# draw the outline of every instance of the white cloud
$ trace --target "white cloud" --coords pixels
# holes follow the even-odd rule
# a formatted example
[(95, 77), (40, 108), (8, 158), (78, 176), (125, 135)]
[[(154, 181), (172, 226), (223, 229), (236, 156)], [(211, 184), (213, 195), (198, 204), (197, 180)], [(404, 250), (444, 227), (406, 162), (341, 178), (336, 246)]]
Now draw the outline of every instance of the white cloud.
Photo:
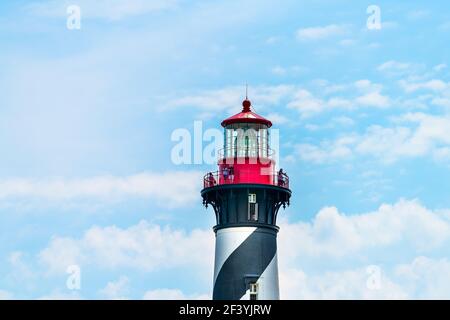
[(280, 66), (276, 66), (272, 68), (271, 71), (274, 75), (282, 76), (286, 75), (287, 71), (286, 69)]
[[(429, 252), (437, 248), (442, 248), (448, 245), (450, 233), (450, 221), (444, 214), (427, 209), (414, 201), (403, 200), (393, 205), (382, 205), (377, 211), (348, 216), (341, 213), (335, 208), (325, 208), (320, 211), (312, 222), (280, 223), (282, 230), (279, 235), (281, 294), (283, 299), (349, 299), (424, 298), (448, 296), (450, 288), (445, 280), (450, 273), (446, 272), (450, 264), (445, 260), (437, 261), (421, 258), (411, 264), (399, 263), (393, 265), (394, 273), (384, 267), (379, 290), (367, 287), (368, 276), (366, 263), (370, 263), (370, 250), (381, 250), (385, 257), (395, 256), (400, 244), (404, 246), (404, 253)], [(179, 289), (151, 289), (144, 294), (144, 299), (211, 299), (209, 294), (185, 294)], [(368, 256), (361, 267), (346, 269), (336, 268), (335, 262), (337, 258), (354, 257)], [(311, 258), (327, 259), (328, 263), (316, 272), (307, 272), (303, 270), (311, 262)], [(203, 255), (212, 258), (201, 262), (202, 268), (212, 269), (212, 259), (213, 253), (212, 248)], [(125, 281), (119, 279), (107, 292), (117, 292), (116, 287), (122, 288)], [(183, 268), (199, 268), (199, 264), (187, 261)], [(169, 240), (171, 246), (182, 244), (185, 240), (174, 242)], [(424, 293), (420, 290), (425, 284), (428, 288)], [(153, 249), (143, 244), (149, 252)], [(183, 261), (185, 256), (175, 256)], [(146, 255), (145, 250), (138, 254)], [(209, 242), (215, 241), (212, 236)]]
[(393, 205), (382, 204), (376, 211), (355, 215), (346, 215), (340, 212), (334, 207), (326, 207), (320, 210), (311, 223), (301, 222), (292, 224), (280, 223), (282, 230), (279, 237), (280, 241), (280, 255), (288, 266), (299, 259), (306, 259), (320, 257), (326, 259), (348, 257), (354, 255), (370, 255), (370, 250), (379, 249), (388, 250), (402, 244), (404, 249), (414, 253), (421, 252), (428, 252), (436, 248), (444, 248), (450, 242), (450, 221), (440, 213), (429, 210), (416, 201), (402, 200)]
[(9, 292), (4, 290), (0, 290), (0, 300), (9, 300), (13, 299), (13, 295)]
[(303, 67), (297, 65), (284, 67), (278, 65), (270, 69), (271, 73), (277, 76), (295, 75), (299, 75), (298, 74), (306, 71), (307, 69)]
[(409, 291), (414, 293), (414, 298), (425, 299), (449, 299), (450, 293), (450, 262), (447, 258), (439, 259), (433, 259), (422, 256), (419, 256), (409, 264), (403, 264), (396, 267), (395, 274), (403, 283), (404, 287)]
[[(311, 222), (288, 223), (285, 219), (280, 222), (281, 231), (279, 237), (280, 283), (281, 295), (282, 299), (387, 299), (448, 298), (450, 294), (450, 263), (447, 258), (424, 258), (427, 254), (438, 256), (444, 254), (450, 243), (450, 218), (445, 213), (428, 209), (416, 201), (401, 200), (393, 205), (383, 204), (375, 211), (353, 215), (346, 215), (334, 207), (322, 208)], [(378, 289), (367, 285), (371, 275), (368, 271), (368, 266), (376, 265), (381, 270)], [(324, 265), (321, 261), (328, 261)]]
[(402, 70), (407, 70), (411, 65), (408, 63), (404, 63), (393, 60), (389, 60), (391, 61), (384, 62), (383, 64), (379, 65), (377, 69), (380, 71), (385, 71), (393, 69)]
[(401, 286), (395, 283), (385, 276), (381, 278), (381, 285), (379, 289), (371, 289), (367, 286), (368, 276), (366, 268), (332, 271), (317, 275), (306, 274), (303, 270), (294, 268), (285, 270), (280, 275), (281, 299), (406, 299), (408, 296)]
[[(173, 9), (177, 7), (178, 1), (174, 0), (98, 0), (94, 1), (84, 0), (78, 0), (75, 4), (80, 6), (83, 18), (96, 19), (117, 20), (121, 20), (128, 17), (147, 14), (164, 10)], [(52, 1), (38, 2), (27, 5), (25, 9), (29, 12), (34, 15), (46, 17), (57, 17), (66, 16), (66, 10), (69, 5), (74, 5), (73, 1), (60, 1), (50, 0)]]
[(426, 10), (414, 10), (407, 13), (407, 17), (410, 19), (415, 20), (421, 19), (430, 15), (430, 11)]
[(384, 108), (390, 105), (390, 101), (389, 97), (381, 95), (380, 93), (375, 91), (376, 92), (371, 92), (356, 98), (355, 102), (363, 106), (369, 106), (373, 107)]
[[(352, 126), (356, 123), (355, 122), (354, 120), (348, 117), (344, 116), (339, 116), (331, 119), (331, 121), (327, 121), (325, 124), (321, 125), (313, 124), (309, 123), (305, 124), (305, 129), (312, 131), (316, 131), (319, 130), (336, 128), (337, 126), (348, 127)], [(293, 158), (293, 155), (289, 155), (287, 159)], [(305, 147), (308, 147), (307, 143)]]
[(279, 113), (271, 113), (264, 117), (271, 120), (274, 124), (279, 125), (281, 125), (289, 122), (290, 120), (285, 116)]
[(342, 25), (331, 24), (326, 26), (313, 27), (298, 29), (296, 33), (297, 39), (302, 40), (315, 40), (327, 38), (333, 36), (345, 34), (348, 28)]
[[(319, 94), (317, 95), (304, 87), (299, 85), (289, 85), (285, 84), (273, 86), (260, 86), (250, 87), (249, 97), (258, 112), (260, 106), (264, 108), (271, 106), (287, 105), (289, 108), (297, 110), (300, 114), (302, 118), (307, 118), (323, 112), (335, 109), (345, 109), (350, 110), (359, 107), (370, 107), (383, 108), (390, 105), (390, 97), (381, 94), (382, 86), (379, 84), (373, 83), (369, 80), (365, 79), (349, 84), (331, 84), (323, 80), (316, 80), (312, 82), (319, 87)], [(190, 107), (199, 109), (205, 112), (225, 111), (235, 113), (240, 107), (246, 89), (242, 86), (233, 86), (221, 89), (205, 91), (169, 100), (164, 104), (163, 109), (180, 108), (186, 108)], [(277, 67), (271, 71), (279, 75), (291, 74), (301, 72), (302, 67), (295, 66), (290, 68)], [(348, 96), (329, 96), (338, 93), (344, 94), (348, 92)]]
[(200, 294), (188, 295), (184, 294), (181, 290), (177, 289), (157, 289), (153, 290), (150, 290), (145, 293), (143, 299), (146, 300), (210, 300), (212, 295), (204, 294)]
[[(359, 80), (353, 84), (357, 91), (357, 95), (351, 93), (352, 96), (343, 98), (344, 97), (339, 97), (319, 98), (313, 95), (310, 91), (303, 89), (298, 90), (293, 96), (288, 104), (288, 108), (295, 108), (301, 115), (303, 119), (319, 113), (336, 109), (351, 110), (355, 109), (358, 107), (367, 107), (384, 108), (390, 106), (390, 98), (381, 94), (381, 86), (373, 83), (368, 80)], [(340, 86), (340, 87), (325, 85), (325, 90), (330, 88), (332, 93), (336, 89), (339, 91), (352, 88), (352, 86)]]
[(355, 40), (351, 39), (345, 39), (339, 42), (339, 44), (343, 46), (351, 46), (355, 44), (356, 42)]
[[(444, 258), (435, 258), (444, 252), (450, 242), (450, 216), (446, 210), (434, 211), (426, 208), (416, 201), (401, 200), (392, 205), (383, 204), (375, 211), (351, 215), (346, 215), (334, 207), (326, 207), (320, 210), (312, 221), (290, 223), (283, 217), (280, 222), (279, 251), (281, 297), (285, 299), (349, 299), (426, 298), (450, 296), (449, 268), (450, 262)], [(80, 239), (66, 238), (65, 245), (57, 244), (62, 238), (54, 238), (48, 248), (41, 251), (40, 260), (51, 271), (63, 271), (66, 265), (78, 260), (84, 266), (114, 269), (129, 268), (150, 272), (178, 267), (186, 273), (197, 270), (202, 277), (209, 279), (213, 276), (214, 236), (212, 230), (197, 230), (187, 233), (142, 222), (127, 229), (113, 227), (92, 227)], [(210, 294), (187, 294), (176, 288), (158, 288), (149, 290), (143, 295), (143, 299), (210, 299)], [(122, 298), (126, 296), (129, 281), (127, 277), (121, 277), (116, 281), (110, 282), (100, 292), (104, 298)], [(368, 286), (369, 273), (366, 267), (379, 264), (381, 272), (380, 288), (375, 289)], [(62, 253), (68, 248), (76, 256), (72, 260)], [(434, 255), (433, 259), (424, 257), (429, 254)], [(57, 293), (49, 298), (60, 298)], [(328, 261), (324, 265), (316, 261)], [(72, 250), (73, 245), (80, 249)]]
[(423, 154), (426, 152), (423, 144), (414, 143), (412, 139), (413, 133), (411, 129), (406, 127), (401, 127), (387, 128), (375, 125), (369, 127), (364, 135), (360, 137), (355, 146), (354, 149), (357, 153), (364, 155), (369, 155), (374, 156), (388, 162), (394, 161), (401, 156), (415, 156)]
[(446, 31), (450, 30), (450, 21), (447, 21), (445, 22), (440, 25), (439, 25), (438, 29), (445, 31)]
[(20, 251), (15, 251), (10, 253), (8, 257), (8, 261), (11, 271), (7, 276), (8, 279), (13, 282), (20, 285), (20, 286), (28, 289), (32, 289), (32, 282), (38, 278), (38, 275), (35, 270), (29, 266), (25, 259), (25, 254)]
[(52, 273), (64, 273), (68, 265), (76, 264), (82, 267), (88, 265), (95, 265), (105, 269), (132, 268), (148, 271), (187, 266), (204, 266), (210, 263), (213, 255), (214, 237), (212, 231), (194, 230), (187, 234), (183, 231), (155, 225), (143, 221), (138, 224), (125, 229), (113, 226), (107, 227), (93, 227), (87, 230), (80, 239), (65, 237), (54, 237), (48, 246), (39, 253), (39, 261)]
[(332, 123), (333, 122), (339, 125), (346, 126), (351, 126), (355, 124), (355, 121), (351, 118), (344, 116), (339, 116), (341, 117), (336, 117), (332, 119)]
[[(239, 109), (245, 96), (245, 86), (234, 86), (232, 87), (227, 87), (222, 89), (205, 91), (192, 95), (187, 95), (183, 97), (170, 100), (163, 108), (168, 108), (193, 107), (206, 111), (222, 111), (226, 110), (236, 113)], [(290, 96), (295, 91), (295, 87), (291, 85), (280, 85), (276, 86), (249, 86), (249, 97), (257, 108), (261, 105), (273, 105), (277, 104), (283, 99)]]
[(319, 87), (321, 91), (328, 95), (333, 93), (342, 92), (349, 88), (347, 84), (335, 84), (331, 83), (327, 80), (323, 79), (316, 79), (311, 81), (313, 85)]
[(349, 136), (339, 138), (331, 143), (326, 141), (322, 142), (319, 146), (308, 144), (300, 144), (296, 146), (296, 153), (302, 160), (317, 163), (323, 163), (340, 159), (344, 159), (352, 155), (352, 146), (356, 140), (355, 137)]
[(447, 65), (445, 64), (439, 64), (433, 67), (433, 69), (434, 71), (439, 72), (447, 68)]
[(241, 98), (244, 92), (245, 94), (244, 87), (233, 87), (206, 92), (202, 92), (196, 95), (190, 95), (178, 98), (172, 100), (167, 104), (167, 108), (188, 107), (194, 107), (208, 111), (212, 110), (219, 111), (232, 108), (232, 110), (240, 106), (242, 98)]
[(82, 300), (83, 298), (80, 294), (80, 293), (75, 291), (73, 292), (68, 293), (66, 292), (62, 292), (58, 290), (54, 290), (50, 293), (45, 295), (38, 298), (38, 300)]
[(399, 117), (396, 121), (400, 124), (407, 124), (410, 126), (400, 125), (389, 127), (384, 127), (376, 125), (369, 126), (364, 134), (350, 134), (339, 137), (334, 140), (324, 140), (317, 145), (309, 144), (299, 144), (296, 149), (296, 153), (302, 160), (318, 163), (331, 162), (351, 157), (357, 155), (366, 155), (375, 157), (386, 163), (392, 163), (403, 157), (409, 157), (430, 156), (440, 159), (446, 159), (445, 155), (447, 149), (450, 145), (450, 135), (448, 134), (450, 126), (450, 118), (446, 117), (442, 117), (420, 113), (409, 113)]
[(348, 99), (340, 98), (330, 98), (327, 102), (327, 106), (332, 109), (334, 108), (349, 109), (353, 108), (353, 102)]
[(450, 108), (450, 98), (443, 98), (439, 97), (431, 100), (431, 103), (434, 105), (440, 106), (448, 108)]
[(409, 63), (394, 61), (396, 60), (390, 60), (383, 63), (377, 67), (378, 71), (389, 76), (397, 76), (414, 73), (418, 67), (418, 66)]
[(129, 292), (129, 281), (128, 277), (124, 276), (121, 276), (118, 280), (109, 282), (107, 284), (104, 288), (100, 290), (100, 296), (103, 298), (111, 300), (123, 300), (127, 299), (127, 296)]
[(307, 117), (312, 115), (318, 113), (322, 112), (326, 106), (323, 100), (314, 97), (312, 93), (306, 90), (302, 89), (296, 92), (292, 101), (288, 103), (288, 107), (291, 108), (296, 109), (303, 117)]
[(354, 84), (356, 88), (361, 89), (367, 89), (372, 87), (372, 83), (371, 81), (366, 79), (361, 79), (363, 80), (356, 80)]
[(436, 161), (447, 162), (445, 161), (450, 161), (450, 147), (441, 147), (437, 149), (436, 149), (433, 155), (433, 156)]
[(46, 179), (24, 179), (20, 178), (0, 180), (0, 200), (29, 201), (39, 199), (51, 202), (61, 202), (85, 199), (94, 199), (100, 201), (115, 201), (125, 198), (135, 197), (140, 198), (153, 198), (160, 202), (176, 207), (192, 203), (198, 200), (198, 194), (201, 184), (202, 173), (196, 171), (156, 173), (142, 173), (130, 176), (121, 177), (109, 176), (101, 176), (89, 178), (77, 179), (64, 179), (60, 178)]
[(379, 91), (372, 91), (353, 98), (332, 97), (328, 99), (319, 98), (315, 96), (308, 90), (300, 89), (302, 90), (297, 91), (287, 106), (298, 111), (302, 118), (307, 118), (320, 113), (337, 109), (350, 110), (356, 109), (358, 107), (367, 107), (384, 108), (390, 106), (390, 98), (381, 94)]
[(447, 89), (450, 88), (449, 84), (444, 82), (444, 81), (436, 79), (433, 79), (428, 81), (422, 82), (413, 82), (404, 80), (400, 80), (399, 83), (402, 88), (408, 93), (414, 92), (418, 90), (424, 89), (439, 92)]

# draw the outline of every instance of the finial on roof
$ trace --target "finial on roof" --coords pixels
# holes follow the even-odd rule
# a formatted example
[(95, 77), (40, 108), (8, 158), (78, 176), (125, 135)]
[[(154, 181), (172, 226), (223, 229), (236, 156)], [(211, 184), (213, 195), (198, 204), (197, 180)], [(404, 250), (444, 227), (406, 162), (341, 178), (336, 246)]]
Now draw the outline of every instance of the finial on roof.
[(246, 97), (242, 104), (243, 106), (243, 108), (242, 112), (250, 112), (251, 110), (251, 102), (248, 98), (248, 85), (246, 82)]
[(243, 108), (242, 112), (250, 112), (251, 110), (251, 104), (250, 100), (247, 99), (243, 101), (242, 106), (243, 104)]

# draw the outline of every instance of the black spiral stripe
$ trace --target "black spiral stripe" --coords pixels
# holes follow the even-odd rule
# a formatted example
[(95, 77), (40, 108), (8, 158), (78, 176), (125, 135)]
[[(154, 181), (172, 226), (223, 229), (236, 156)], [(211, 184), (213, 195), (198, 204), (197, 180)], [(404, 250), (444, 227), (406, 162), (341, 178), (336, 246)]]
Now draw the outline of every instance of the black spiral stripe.
[(214, 284), (213, 297), (214, 300), (240, 300), (245, 294), (248, 288), (246, 281), (246, 277), (251, 277), (254, 282), (260, 277), (276, 255), (277, 250), (276, 237), (276, 232), (262, 228), (257, 228), (240, 245), (236, 250), (234, 250), (224, 263), (221, 268)]

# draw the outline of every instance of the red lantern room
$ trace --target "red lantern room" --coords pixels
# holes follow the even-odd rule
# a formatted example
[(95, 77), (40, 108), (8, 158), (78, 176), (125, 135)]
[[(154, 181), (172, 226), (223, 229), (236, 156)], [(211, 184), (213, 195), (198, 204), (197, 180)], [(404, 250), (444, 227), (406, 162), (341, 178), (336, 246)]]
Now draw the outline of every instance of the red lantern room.
[(257, 114), (251, 110), (251, 100), (245, 99), (242, 104), (243, 108), (241, 112), (222, 121), (221, 125), (224, 127), (224, 147), (219, 152), (219, 171), (209, 173), (205, 176), (204, 183), (204, 188), (225, 184), (238, 184), (243, 183), (266, 184), (289, 188), (289, 180), (287, 175), (281, 170), (276, 172), (276, 164), (272, 157), (274, 153), (269, 144), (271, 121)]

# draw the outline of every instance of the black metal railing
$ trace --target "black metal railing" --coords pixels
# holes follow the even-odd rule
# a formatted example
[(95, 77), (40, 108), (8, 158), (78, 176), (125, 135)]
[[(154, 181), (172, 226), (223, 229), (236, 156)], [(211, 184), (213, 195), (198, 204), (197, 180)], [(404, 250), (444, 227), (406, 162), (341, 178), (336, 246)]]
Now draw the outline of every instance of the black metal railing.
[[(286, 173), (282, 172), (273, 173), (269, 172), (268, 173), (262, 172), (261, 175), (262, 179), (255, 179), (255, 172), (248, 170), (239, 170), (239, 172), (235, 173), (231, 170), (223, 171), (208, 172), (204, 177), (203, 182), (205, 188), (213, 187), (219, 185), (231, 184), (244, 183), (257, 183), (268, 184), (285, 188), (289, 189), (289, 177)], [(260, 169), (264, 171), (264, 168)], [(263, 178), (267, 176), (267, 179)]]

